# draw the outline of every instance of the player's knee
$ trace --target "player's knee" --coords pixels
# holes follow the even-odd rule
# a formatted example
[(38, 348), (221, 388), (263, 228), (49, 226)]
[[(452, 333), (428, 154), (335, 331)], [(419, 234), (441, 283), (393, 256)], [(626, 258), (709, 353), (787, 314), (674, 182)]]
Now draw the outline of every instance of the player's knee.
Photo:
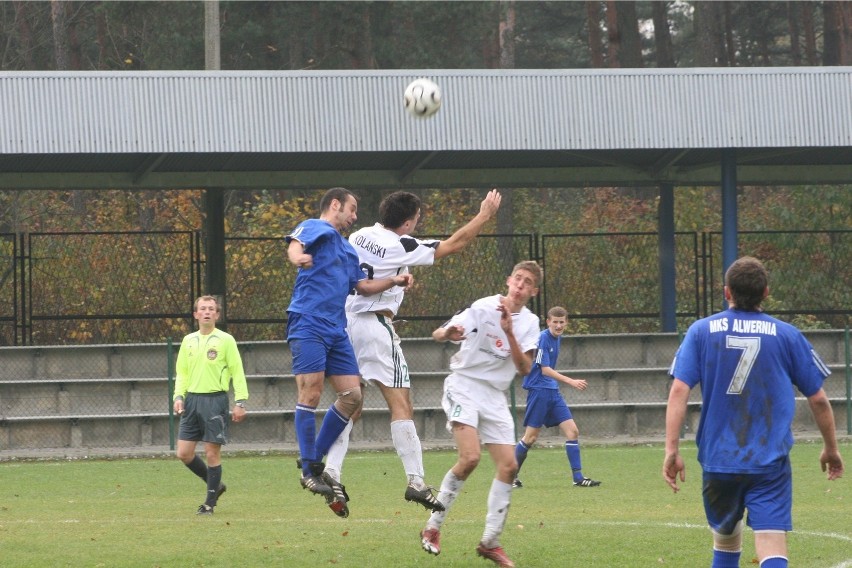
[(348, 417), (352, 417), (361, 410), (363, 401), (360, 388), (358, 388), (337, 392), (338, 405), (338, 409)]
[(732, 552), (738, 552), (742, 550), (742, 530), (743, 522), (739, 521), (730, 535), (724, 535), (719, 533), (713, 530), (714, 548), (721, 551)]
[(538, 432), (531, 432), (525, 434), (522, 438), (522, 440), (527, 447), (530, 448), (537, 442), (538, 436)]
[(475, 470), (480, 461), (481, 453), (477, 452), (463, 452), (458, 457), (458, 464), (461, 470), (465, 473), (465, 477)]

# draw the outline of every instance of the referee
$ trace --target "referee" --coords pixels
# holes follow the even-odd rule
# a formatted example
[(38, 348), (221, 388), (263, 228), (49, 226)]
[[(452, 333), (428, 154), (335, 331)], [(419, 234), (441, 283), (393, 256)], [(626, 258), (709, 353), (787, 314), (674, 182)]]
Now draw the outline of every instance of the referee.
[[(197, 510), (198, 515), (212, 515), (218, 499), (226, 490), (226, 485), (222, 483), (221, 446), (227, 443), (229, 418), (228, 390), (233, 380), (235, 403), (233, 410), (233, 422), (241, 422), (246, 416), (245, 404), (248, 398), (247, 384), (240, 354), (233, 336), (215, 327), (221, 311), (218, 301), (214, 296), (201, 296), (195, 302), (193, 317), (198, 321), (199, 330), (184, 336), (177, 358), (174, 398), (174, 412), (181, 416), (176, 455), (188, 468), (206, 483), (206, 500)], [(205, 442), (206, 464), (195, 452), (198, 441)]]

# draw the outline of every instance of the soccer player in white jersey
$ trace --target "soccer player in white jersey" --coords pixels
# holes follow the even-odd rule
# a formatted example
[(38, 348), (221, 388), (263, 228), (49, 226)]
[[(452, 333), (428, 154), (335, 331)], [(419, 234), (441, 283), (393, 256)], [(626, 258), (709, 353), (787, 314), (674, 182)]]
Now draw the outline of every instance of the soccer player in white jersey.
[(445, 505), (445, 511), (433, 511), (421, 535), (421, 545), (426, 552), (440, 554), (440, 530), (451, 507), (480, 460), (482, 443), (487, 447), (495, 466), (495, 475), (489, 492), (484, 533), (476, 550), (477, 554), (504, 568), (514, 567), (499, 542), (507, 518), (517, 466), (515, 455), (514, 425), (505, 392), (516, 374), (527, 375), (532, 368), (539, 337), (539, 319), (525, 305), (537, 293), (542, 277), (541, 267), (533, 261), (523, 261), (515, 266), (507, 280), (508, 294), (487, 297), (476, 301), (433, 332), (433, 338), (440, 342), (461, 342), (460, 350), (452, 357), (450, 365), (451, 374), (445, 379), (442, 404), (447, 416), (447, 425), (457, 445), (458, 460), (444, 476), (437, 499)]
[(699, 426), (695, 438), (703, 474), (703, 498), (706, 517), (713, 536), (712, 568), (732, 568), (740, 566), (744, 512), (748, 510), (746, 524), (753, 529), (755, 551), (761, 568), (786, 568), (788, 564), (786, 533), (792, 529), (792, 472), (789, 454), (794, 441), (791, 426), (796, 410), (795, 389), (805, 397), (824, 441), (819, 461), (829, 480), (840, 478), (845, 470), (836, 439), (834, 414), (822, 385), (830, 372), (801, 332), (793, 326), (762, 313), (761, 303), (768, 296), (768, 273), (760, 260), (745, 256), (733, 262), (726, 272), (724, 293), (730, 309), (692, 323), (677, 352), (670, 373), (674, 378), (667, 405), (665, 455), (662, 471), (664, 479), (676, 493), (679, 479), (685, 481), (685, 463), (679, 452), (680, 433), (686, 416), (690, 390), (700, 383), (702, 402)]
[[(381, 391), (390, 411), (392, 441), (402, 462), (408, 481), (404, 496), (406, 500), (419, 503), (431, 510), (443, 510), (443, 505), (435, 499), (431, 489), (425, 483), (421, 444), (413, 420), (409, 372), (392, 321), (404, 299), (404, 288), (395, 287), (381, 293), (370, 295), (350, 295), (346, 302), (347, 330), (355, 351), (363, 381), (376, 385)], [(422, 240), (410, 236), (420, 219), (421, 205), (420, 198), (410, 192), (397, 191), (385, 197), (379, 207), (379, 222), (352, 233), (349, 238), (369, 279), (391, 278), (408, 273), (411, 266), (429, 266), (439, 259), (460, 251), (474, 239), (499, 208), (501, 196), (497, 190), (491, 190), (482, 201), (477, 215), (445, 240)], [(339, 483), (343, 460), (347, 451), (352, 424), (360, 415), (359, 411), (352, 418), (346, 428), (329, 450), (325, 472)]]

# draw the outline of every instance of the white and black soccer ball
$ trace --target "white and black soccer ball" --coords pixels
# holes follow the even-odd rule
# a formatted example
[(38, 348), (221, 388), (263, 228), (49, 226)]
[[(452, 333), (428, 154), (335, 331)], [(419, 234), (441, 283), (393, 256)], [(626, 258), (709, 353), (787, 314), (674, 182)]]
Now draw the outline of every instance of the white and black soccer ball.
[(404, 105), (406, 110), (413, 116), (420, 118), (426, 118), (432, 116), (440, 109), (441, 103), (441, 91), (437, 84), (430, 80), (425, 78), (421, 78), (413, 81), (408, 85), (404, 92)]

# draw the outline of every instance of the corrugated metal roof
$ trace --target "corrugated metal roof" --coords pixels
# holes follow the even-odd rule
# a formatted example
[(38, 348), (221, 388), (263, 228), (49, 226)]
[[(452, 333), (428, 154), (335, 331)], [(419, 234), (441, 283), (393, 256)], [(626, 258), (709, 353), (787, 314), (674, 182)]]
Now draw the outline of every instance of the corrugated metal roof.
[[(622, 149), (840, 147), (852, 146), (852, 67), (622, 70), (450, 70), (243, 72), (0, 72), (0, 154), (129, 153), (271, 153), (482, 150), (614, 150)], [(423, 75), (438, 82), (444, 95), (442, 109), (433, 118), (418, 120), (404, 113), (401, 94), (408, 82)]]

